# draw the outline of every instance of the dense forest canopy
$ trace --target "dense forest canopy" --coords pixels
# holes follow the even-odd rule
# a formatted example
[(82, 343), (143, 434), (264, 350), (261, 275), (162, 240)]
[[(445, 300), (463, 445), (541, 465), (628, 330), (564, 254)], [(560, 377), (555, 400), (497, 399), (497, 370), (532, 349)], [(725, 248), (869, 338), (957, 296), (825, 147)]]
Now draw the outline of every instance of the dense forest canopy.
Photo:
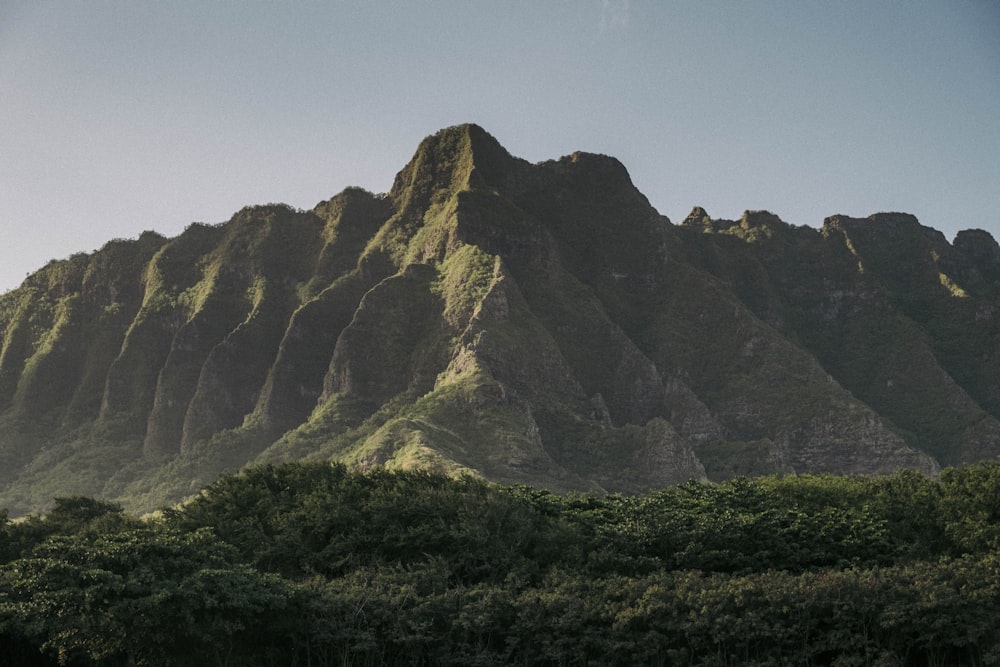
[(691, 482), (636, 496), (565, 494), (421, 472), (352, 472), (340, 465), (298, 463), (255, 467), (219, 480), (189, 502), (140, 519), (115, 504), (84, 497), (60, 498), (46, 514), (0, 523), (0, 654), (17, 665), (386, 665), (398, 664), (653, 665), (883, 665), (996, 664), (1000, 657), (1000, 462), (945, 470), (937, 480), (906, 471), (883, 477), (803, 475), (739, 478), (722, 483)]

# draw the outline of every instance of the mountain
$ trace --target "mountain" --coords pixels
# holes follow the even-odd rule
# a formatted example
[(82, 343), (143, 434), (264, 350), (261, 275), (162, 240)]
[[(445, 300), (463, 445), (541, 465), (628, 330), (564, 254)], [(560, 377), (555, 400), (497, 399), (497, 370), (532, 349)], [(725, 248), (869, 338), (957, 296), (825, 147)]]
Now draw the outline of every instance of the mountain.
[(746, 212), (740, 220), (719, 220), (697, 207), (678, 225), (656, 212), (615, 158), (583, 152), (534, 165), (513, 156), (476, 125), (462, 125), (426, 138), (385, 195), (350, 188), (304, 212), (282, 205), (248, 206), (220, 225), (193, 224), (173, 239), (148, 231), (135, 240), (113, 240), (96, 252), (51, 262), (0, 298), (0, 505), (17, 514), (40, 509), (54, 496), (95, 495), (121, 501), (130, 509), (147, 510), (194, 493), (221, 474), (251, 463), (307, 459), (338, 460), (355, 467), (425, 468), (553, 489), (631, 493), (685, 480), (783, 472), (886, 473), (905, 467), (934, 475), (940, 468), (1000, 455), (1000, 246), (985, 230), (964, 230), (951, 242), (905, 213), (879, 213), (864, 219), (830, 216), (820, 230), (789, 225), (767, 211)]

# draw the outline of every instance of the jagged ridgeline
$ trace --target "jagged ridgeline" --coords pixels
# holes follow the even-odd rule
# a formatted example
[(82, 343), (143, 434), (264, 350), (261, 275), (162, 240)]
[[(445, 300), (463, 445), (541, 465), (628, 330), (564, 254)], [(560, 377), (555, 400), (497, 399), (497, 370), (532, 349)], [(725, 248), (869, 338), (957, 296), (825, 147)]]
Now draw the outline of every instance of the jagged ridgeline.
[(1000, 455), (1000, 247), (985, 230), (962, 231), (952, 243), (906, 214), (827, 218), (822, 230), (790, 226), (768, 212), (747, 212), (740, 221), (716, 220), (698, 207), (678, 226), (656, 213), (615, 158), (582, 153), (534, 165), (512, 156), (481, 127), (451, 127), (425, 139), (385, 196), (351, 188), (305, 212), (277, 204), (245, 208), (223, 225), (193, 224), (172, 240), (151, 232), (47, 265), (0, 298), (0, 504), (15, 514), (42, 508), (55, 496), (79, 494), (109, 497), (139, 511), (177, 500), (247, 463), (313, 459), (341, 461), (355, 467), (424, 468), (558, 490), (635, 492), (693, 478), (788, 472), (885, 473), (904, 467), (932, 473), (941, 467)]

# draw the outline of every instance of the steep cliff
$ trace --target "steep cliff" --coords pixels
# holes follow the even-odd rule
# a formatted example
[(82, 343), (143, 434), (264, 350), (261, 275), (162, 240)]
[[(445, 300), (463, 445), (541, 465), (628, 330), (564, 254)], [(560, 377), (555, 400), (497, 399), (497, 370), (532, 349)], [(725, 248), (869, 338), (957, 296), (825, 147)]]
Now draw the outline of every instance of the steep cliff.
[(876, 214), (864, 221), (835, 215), (820, 230), (790, 226), (768, 212), (748, 212), (739, 221), (717, 220), (698, 207), (678, 226), (656, 212), (613, 157), (581, 153), (534, 165), (512, 156), (482, 128), (464, 124), (425, 139), (384, 196), (350, 188), (306, 212), (275, 204), (246, 208), (222, 225), (194, 224), (173, 240), (148, 232), (133, 241), (113, 241), (97, 252), (50, 263), (0, 299), (0, 504), (18, 513), (43, 507), (52, 496), (79, 493), (112, 497), (138, 510), (181, 499), (225, 471), (258, 461), (332, 458), (355, 466), (422, 467), (562, 490), (633, 492), (689, 479), (778, 472), (885, 473), (903, 467), (934, 474), (940, 467), (1000, 455), (1000, 247), (985, 230), (962, 231), (953, 244), (905, 214)]

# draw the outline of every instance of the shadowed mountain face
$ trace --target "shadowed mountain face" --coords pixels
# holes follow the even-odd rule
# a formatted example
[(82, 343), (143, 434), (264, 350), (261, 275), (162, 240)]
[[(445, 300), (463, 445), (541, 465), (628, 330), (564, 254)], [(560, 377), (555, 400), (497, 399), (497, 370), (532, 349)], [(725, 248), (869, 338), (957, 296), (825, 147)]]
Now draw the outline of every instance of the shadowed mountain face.
[(534, 165), (511, 156), (484, 129), (466, 124), (426, 138), (385, 196), (351, 188), (305, 212), (278, 205), (246, 208), (222, 225), (193, 224), (173, 240), (151, 233), (47, 265), (0, 299), (0, 504), (15, 514), (39, 509), (57, 495), (100, 495), (141, 510), (181, 499), (225, 472), (255, 462), (313, 459), (338, 460), (359, 467), (426, 468), (560, 490), (635, 492), (684, 480), (782, 472), (885, 473), (907, 467), (933, 474), (941, 467), (1000, 455), (1000, 247), (985, 230), (962, 231), (953, 244), (909, 215), (885, 212), (865, 219), (831, 216), (820, 230), (790, 226), (768, 212), (748, 212), (738, 221), (713, 219), (699, 207), (677, 226), (655, 211), (614, 158), (582, 153)]

